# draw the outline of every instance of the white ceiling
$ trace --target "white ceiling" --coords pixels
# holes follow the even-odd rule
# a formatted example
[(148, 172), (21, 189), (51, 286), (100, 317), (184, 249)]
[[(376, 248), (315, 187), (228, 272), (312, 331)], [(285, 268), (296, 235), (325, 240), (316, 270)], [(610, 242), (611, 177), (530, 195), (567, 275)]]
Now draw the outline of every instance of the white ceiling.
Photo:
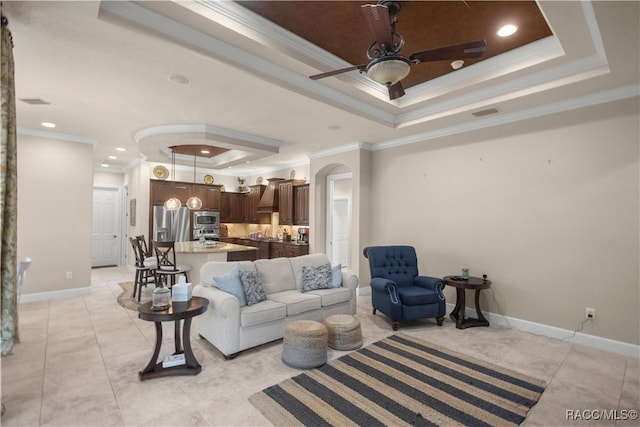
[[(198, 164), (220, 173), (233, 164), (233, 175), (252, 174), (304, 164), (309, 158), (358, 146), (375, 150), (506, 123), (608, 101), (640, 96), (639, 2), (574, 2), (543, 1), (538, 4), (555, 35), (407, 90), (405, 97), (389, 102), (385, 89), (356, 72), (311, 82), (309, 75), (349, 65), (231, 2), (202, 1), (192, 2), (4, 2), (3, 9), (13, 35), (17, 99), (40, 98), (52, 105), (30, 105), (17, 100), (18, 135), (41, 136), (94, 144), (94, 170), (107, 160), (110, 171), (121, 172), (143, 160), (168, 163), (167, 146), (202, 142), (233, 149), (226, 158)], [(168, 80), (173, 73), (190, 77), (191, 85), (177, 85)], [(500, 113), (476, 118), (471, 113), (495, 107)], [(42, 128), (42, 121), (56, 122), (56, 129)]]

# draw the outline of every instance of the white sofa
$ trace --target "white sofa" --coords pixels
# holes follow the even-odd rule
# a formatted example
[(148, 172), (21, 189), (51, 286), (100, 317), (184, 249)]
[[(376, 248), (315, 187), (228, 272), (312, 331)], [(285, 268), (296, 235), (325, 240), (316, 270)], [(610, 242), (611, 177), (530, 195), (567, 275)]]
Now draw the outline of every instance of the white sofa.
[[(332, 314), (356, 314), (356, 290), (358, 283), (358, 277), (350, 272), (342, 271), (342, 283), (339, 288), (319, 289), (302, 293), (302, 266), (316, 267), (330, 262), (326, 254), (312, 254), (292, 258), (261, 259), (256, 261), (226, 262), (209, 262), (203, 265), (200, 271), (201, 283), (194, 287), (193, 295), (208, 298), (210, 303), (207, 311), (195, 319), (196, 329), (200, 336), (211, 343), (229, 360), (243, 350), (282, 338), (287, 324), (296, 320), (312, 320), (321, 321)], [(224, 274), (233, 268), (240, 263), (246, 271), (257, 271), (258, 275), (267, 295), (267, 299), (251, 306), (241, 306), (237, 297), (217, 288), (213, 277)]]

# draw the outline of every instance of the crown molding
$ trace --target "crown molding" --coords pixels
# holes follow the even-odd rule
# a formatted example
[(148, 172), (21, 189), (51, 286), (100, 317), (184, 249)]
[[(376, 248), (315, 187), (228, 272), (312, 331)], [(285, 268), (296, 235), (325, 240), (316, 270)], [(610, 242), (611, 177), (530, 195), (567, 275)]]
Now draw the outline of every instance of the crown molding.
[(99, 144), (99, 140), (95, 138), (81, 136), (41, 130), (21, 127), (17, 127), (17, 135), (25, 135), (57, 140), (95, 145)]
[(640, 96), (640, 84), (635, 84), (584, 96), (577, 97), (516, 112), (487, 117), (463, 124), (422, 133), (378, 143), (371, 145), (371, 150), (376, 151), (425, 141), (466, 132), (497, 126), (510, 123), (559, 113), (567, 111)]

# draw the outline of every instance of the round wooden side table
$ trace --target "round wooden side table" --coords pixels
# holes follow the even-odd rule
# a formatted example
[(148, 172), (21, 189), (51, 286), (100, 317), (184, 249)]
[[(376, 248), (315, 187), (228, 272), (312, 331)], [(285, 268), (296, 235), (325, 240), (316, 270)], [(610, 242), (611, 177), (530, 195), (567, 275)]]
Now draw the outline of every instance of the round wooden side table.
[[(481, 278), (475, 277), (471, 277), (464, 279), (459, 276), (445, 276), (443, 280), (448, 286), (456, 287), (456, 305), (450, 316), (456, 323), (456, 328), (461, 329), (465, 329), (469, 327), (485, 326), (489, 326), (489, 322), (482, 314), (479, 304), (479, 299), (480, 291), (491, 287), (491, 281)], [(466, 298), (465, 294), (466, 290), (475, 290), (475, 305), (477, 318), (465, 318)]]
[[(150, 301), (139, 306), (138, 310), (140, 319), (154, 322), (156, 331), (156, 343), (153, 355), (145, 368), (139, 372), (139, 379), (142, 380), (173, 375), (196, 375), (201, 371), (201, 367), (193, 354), (190, 342), (190, 332), (191, 322), (194, 317), (203, 313), (207, 310), (209, 299), (195, 296), (188, 301), (184, 302), (172, 302), (168, 308), (163, 310), (151, 310), (152, 301)], [(162, 321), (175, 321), (175, 354), (184, 354), (184, 364), (164, 368), (162, 361), (157, 361), (160, 352), (162, 341)], [(183, 319), (182, 340), (180, 333), (180, 323)]]

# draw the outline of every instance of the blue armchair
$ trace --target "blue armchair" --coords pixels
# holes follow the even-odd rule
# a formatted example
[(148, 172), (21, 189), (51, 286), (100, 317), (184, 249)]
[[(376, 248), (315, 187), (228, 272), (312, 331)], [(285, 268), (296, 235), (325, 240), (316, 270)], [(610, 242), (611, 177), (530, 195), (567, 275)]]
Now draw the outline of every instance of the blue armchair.
[(410, 246), (374, 246), (364, 248), (363, 254), (369, 261), (371, 277), (371, 288), (373, 311), (374, 316), (378, 309), (391, 319), (393, 330), (397, 330), (401, 320), (412, 320), (426, 318), (436, 318), (438, 327), (443, 324), (446, 308), (443, 290), (445, 283), (439, 278), (418, 275), (418, 267), (415, 249)]

